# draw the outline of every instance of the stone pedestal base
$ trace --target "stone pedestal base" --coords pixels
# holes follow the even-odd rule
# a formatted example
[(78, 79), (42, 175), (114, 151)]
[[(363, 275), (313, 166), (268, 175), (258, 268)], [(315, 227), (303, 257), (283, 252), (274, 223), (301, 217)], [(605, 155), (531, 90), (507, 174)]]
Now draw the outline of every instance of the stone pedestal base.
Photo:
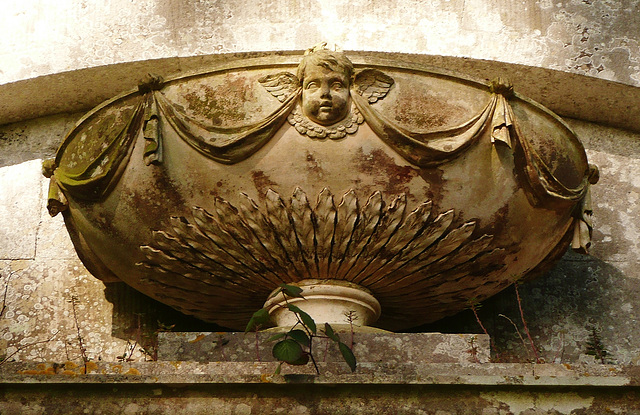
[(310, 279), (291, 284), (301, 288), (303, 298), (285, 297), (279, 288), (273, 292), (265, 303), (264, 307), (269, 313), (274, 324), (279, 327), (292, 327), (296, 322), (296, 315), (286, 308), (288, 304), (294, 304), (312, 317), (316, 323), (322, 327), (326, 321), (333, 326), (347, 323), (350, 317), (358, 326), (367, 326), (373, 324), (380, 316), (381, 308), (379, 303), (369, 290), (356, 284), (345, 281), (332, 279), (326, 280), (316, 280)]

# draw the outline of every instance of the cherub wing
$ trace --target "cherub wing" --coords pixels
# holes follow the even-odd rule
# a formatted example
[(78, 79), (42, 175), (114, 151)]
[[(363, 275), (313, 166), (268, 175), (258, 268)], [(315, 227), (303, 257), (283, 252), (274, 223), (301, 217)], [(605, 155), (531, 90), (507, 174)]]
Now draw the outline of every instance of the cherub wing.
[(264, 88), (281, 102), (285, 101), (287, 97), (291, 95), (296, 90), (299, 85), (299, 80), (295, 75), (289, 72), (279, 72), (279, 73), (268, 75), (263, 77), (258, 80)]
[(356, 74), (354, 82), (357, 93), (364, 97), (370, 103), (374, 103), (386, 96), (394, 82), (393, 78), (376, 69), (365, 69)]

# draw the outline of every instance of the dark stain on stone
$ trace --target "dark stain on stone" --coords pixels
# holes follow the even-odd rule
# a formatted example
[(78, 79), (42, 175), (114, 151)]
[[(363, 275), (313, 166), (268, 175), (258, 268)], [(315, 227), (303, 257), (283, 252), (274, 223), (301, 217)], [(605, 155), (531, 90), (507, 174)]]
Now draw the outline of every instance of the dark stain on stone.
[(360, 150), (357, 155), (358, 168), (360, 172), (375, 178), (375, 183), (376, 189), (371, 190), (380, 190), (389, 195), (400, 194), (408, 191), (406, 185), (414, 178), (420, 175), (420, 169), (409, 166), (401, 166), (395, 163), (393, 158), (380, 149), (376, 149), (367, 155)]
[(427, 199), (432, 201), (434, 212), (437, 212), (441, 206), (443, 195), (443, 188), (444, 182), (442, 170), (434, 167), (429, 168), (424, 168), (419, 171), (420, 176), (426, 183), (428, 187), (426, 190)]
[(317, 177), (315, 178), (322, 178), (324, 175), (324, 171), (313, 154), (309, 152), (307, 152), (306, 158), (308, 171), (312, 173)]
[(397, 122), (406, 127), (416, 128), (422, 130), (428, 130), (439, 127), (447, 126), (451, 124), (451, 119), (465, 110), (433, 95), (427, 97), (423, 92), (413, 89), (403, 91), (397, 103), (397, 111), (394, 118)]
[(498, 234), (504, 234), (508, 236), (509, 232), (505, 232), (505, 228), (508, 221), (509, 209), (509, 205), (504, 205), (493, 214), (490, 219), (487, 223), (490, 224), (490, 228), (482, 227), (482, 224), (477, 224), (479, 225), (477, 231), (480, 231), (477, 233), (484, 233), (493, 235)]
[(168, 221), (171, 215), (182, 214), (188, 206), (179, 189), (176, 188), (175, 184), (166, 174), (163, 168), (152, 168), (151, 171), (154, 181), (154, 185), (148, 189), (142, 194), (139, 189), (123, 189), (132, 199), (131, 206), (136, 206), (141, 218), (145, 218), (150, 227), (157, 227), (162, 222)]
[(251, 102), (255, 99), (252, 87), (247, 79), (243, 77), (233, 77), (228, 75), (226, 83), (219, 87), (214, 88), (205, 84), (198, 86), (204, 93), (204, 97), (201, 96), (201, 92), (194, 91), (184, 94), (184, 98), (188, 101), (188, 113), (206, 118), (216, 126), (227, 125), (237, 125), (238, 121), (246, 120), (248, 116), (244, 109), (245, 102)]
[(259, 170), (253, 170), (251, 174), (252, 179), (260, 197), (262, 198), (266, 195), (267, 191), (271, 188), (275, 190), (277, 183), (271, 180), (263, 171)]

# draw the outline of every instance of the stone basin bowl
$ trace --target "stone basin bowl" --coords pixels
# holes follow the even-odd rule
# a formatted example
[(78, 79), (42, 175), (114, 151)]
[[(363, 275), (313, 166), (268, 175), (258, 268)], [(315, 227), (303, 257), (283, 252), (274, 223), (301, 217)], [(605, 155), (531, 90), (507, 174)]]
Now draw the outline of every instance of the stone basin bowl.
[(263, 306), (270, 293), (282, 283), (303, 283), (308, 280), (341, 281), (368, 292), (380, 303), (380, 318), (371, 325), (394, 331), (434, 321), (457, 312), (547, 268), (573, 242), (576, 247), (589, 245), (579, 238), (588, 233), (588, 186), (593, 174), (580, 141), (560, 119), (545, 108), (514, 93), (508, 83), (499, 81), (487, 85), (406, 63), (355, 62), (355, 78), (350, 86), (350, 114), (334, 126), (320, 126), (305, 118), (295, 72), (299, 57), (274, 55), (255, 59), (230, 59), (227, 66), (171, 80), (150, 79), (134, 91), (109, 100), (86, 115), (67, 136), (54, 161), (44, 166), (51, 180), (49, 208), (53, 215), (61, 210), (79, 255), (92, 274), (106, 282), (122, 281), (145, 294), (190, 315), (234, 329), (243, 329), (252, 313)]

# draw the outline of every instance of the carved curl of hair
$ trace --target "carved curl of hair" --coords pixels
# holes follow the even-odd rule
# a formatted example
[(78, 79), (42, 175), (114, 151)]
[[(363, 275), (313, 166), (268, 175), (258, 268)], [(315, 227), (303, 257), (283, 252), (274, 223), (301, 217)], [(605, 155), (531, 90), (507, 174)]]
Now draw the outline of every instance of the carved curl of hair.
[(341, 72), (345, 74), (351, 82), (353, 82), (354, 68), (352, 63), (343, 52), (336, 52), (325, 49), (320, 49), (307, 54), (303, 57), (297, 69), (297, 76), (301, 85), (303, 84), (305, 69), (306, 71), (307, 66), (320, 66), (337, 72)]

